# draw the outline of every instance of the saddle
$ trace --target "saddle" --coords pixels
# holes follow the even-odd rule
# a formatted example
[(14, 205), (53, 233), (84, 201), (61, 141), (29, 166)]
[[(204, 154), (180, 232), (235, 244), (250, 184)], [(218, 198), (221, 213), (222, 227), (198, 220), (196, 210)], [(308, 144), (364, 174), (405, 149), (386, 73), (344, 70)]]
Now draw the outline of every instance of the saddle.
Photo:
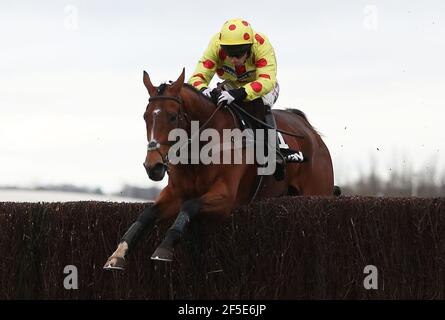
[[(302, 163), (308, 161), (301, 150), (296, 150), (290, 149), (286, 143), (282, 134), (277, 131), (277, 152), (279, 152), (286, 163)], [(265, 119), (263, 114), (261, 118), (258, 117), (258, 112), (254, 112), (253, 116), (251, 110), (247, 110), (251, 114), (252, 118), (249, 117), (241, 113), (235, 108), (229, 106), (229, 109), (237, 120), (241, 130), (250, 129), (255, 133), (255, 129), (267, 129), (266, 127), (253, 119), (254, 118)], [(259, 109), (265, 109), (263, 108), (258, 108), (254, 106), (254, 110), (256, 111)], [(255, 135), (255, 144), (258, 143)]]

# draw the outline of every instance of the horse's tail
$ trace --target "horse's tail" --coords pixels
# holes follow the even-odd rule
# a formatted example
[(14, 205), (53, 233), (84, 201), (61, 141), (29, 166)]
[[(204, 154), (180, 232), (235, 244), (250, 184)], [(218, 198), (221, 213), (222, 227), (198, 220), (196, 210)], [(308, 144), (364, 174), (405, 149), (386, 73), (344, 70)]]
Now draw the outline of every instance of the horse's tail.
[(336, 198), (337, 197), (341, 195), (341, 189), (340, 187), (335, 185), (333, 189), (333, 194)]

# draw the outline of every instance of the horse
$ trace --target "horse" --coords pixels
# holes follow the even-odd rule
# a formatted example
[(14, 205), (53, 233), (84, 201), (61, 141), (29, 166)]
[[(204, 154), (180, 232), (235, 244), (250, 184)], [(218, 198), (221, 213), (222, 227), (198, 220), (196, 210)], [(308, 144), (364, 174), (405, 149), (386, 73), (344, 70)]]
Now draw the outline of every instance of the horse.
[(225, 129), (235, 129), (240, 127), (239, 121), (235, 121), (233, 115), (224, 108), (220, 108), (191, 85), (184, 83), (185, 70), (184, 68), (176, 81), (162, 84), (157, 87), (153, 85), (147, 72), (143, 72), (143, 82), (149, 94), (149, 101), (143, 116), (145, 120), (148, 144), (147, 153), (143, 165), (149, 178), (155, 181), (161, 180), (168, 171), (168, 183), (153, 204), (145, 209), (125, 233), (114, 252), (108, 259), (104, 266), (105, 270), (124, 270), (126, 264), (125, 257), (134, 247), (141, 236), (153, 228), (155, 224), (166, 219), (176, 219), (166, 233), (165, 238), (152, 255), (151, 260), (172, 261), (174, 256), (174, 248), (189, 225), (198, 214), (217, 217), (224, 219), (229, 217), (233, 208), (247, 203), (252, 200), (252, 190), (256, 189), (255, 200), (286, 195), (311, 196), (334, 196), (334, 177), (331, 157), (328, 149), (319, 134), (309, 122), (305, 114), (298, 109), (273, 110), (276, 121), (277, 128), (298, 134), (302, 139), (287, 135), (285, 141), (292, 149), (303, 151), (308, 160), (302, 163), (285, 163), (286, 177), (279, 182), (272, 175), (263, 176), (262, 187), (258, 185), (257, 165), (249, 163), (233, 164), (170, 164), (166, 156), (172, 145), (167, 136), (171, 130), (181, 128), (188, 131), (192, 120), (221, 132)]

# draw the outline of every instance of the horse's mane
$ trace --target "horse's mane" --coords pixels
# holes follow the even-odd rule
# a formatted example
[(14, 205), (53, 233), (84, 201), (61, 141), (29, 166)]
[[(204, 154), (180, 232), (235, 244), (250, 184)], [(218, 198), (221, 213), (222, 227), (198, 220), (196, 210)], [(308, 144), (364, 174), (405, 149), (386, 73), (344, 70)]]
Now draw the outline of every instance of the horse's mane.
[(200, 91), (190, 84), (188, 83), (184, 83), (183, 87), (185, 87), (200, 95), (204, 96), (201, 91)]
[(170, 84), (168, 84), (164, 82), (165, 83), (161, 83), (157, 89), (157, 95), (162, 95), (166, 89), (169, 85)]
[[(186, 88), (201, 97), (204, 98), (213, 103), (213, 101), (202, 93), (202, 92), (190, 84), (186, 83), (184, 83), (182, 88)], [(169, 82), (171, 83), (167, 83), (165, 82), (161, 83), (157, 89), (157, 95), (161, 95), (164, 94), (165, 90), (170, 86), (172, 81)]]
[(186, 88), (190, 90), (194, 93), (212, 103), (212, 105), (214, 105), (213, 101), (208, 97), (204, 95), (201, 91), (195, 88), (195, 87), (188, 83), (184, 83), (183, 88)]

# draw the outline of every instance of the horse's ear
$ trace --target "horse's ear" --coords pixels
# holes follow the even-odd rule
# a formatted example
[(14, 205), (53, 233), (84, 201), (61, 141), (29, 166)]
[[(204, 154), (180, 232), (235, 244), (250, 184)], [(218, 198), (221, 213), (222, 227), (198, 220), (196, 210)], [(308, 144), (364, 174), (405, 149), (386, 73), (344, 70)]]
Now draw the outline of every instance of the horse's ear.
[(173, 94), (178, 95), (184, 83), (185, 75), (185, 68), (183, 68), (182, 72), (178, 79), (171, 85), (171, 89)]
[(143, 80), (144, 84), (147, 89), (150, 96), (155, 96), (156, 94), (157, 88), (152, 84), (149, 76), (147, 72), (145, 70), (143, 73)]

